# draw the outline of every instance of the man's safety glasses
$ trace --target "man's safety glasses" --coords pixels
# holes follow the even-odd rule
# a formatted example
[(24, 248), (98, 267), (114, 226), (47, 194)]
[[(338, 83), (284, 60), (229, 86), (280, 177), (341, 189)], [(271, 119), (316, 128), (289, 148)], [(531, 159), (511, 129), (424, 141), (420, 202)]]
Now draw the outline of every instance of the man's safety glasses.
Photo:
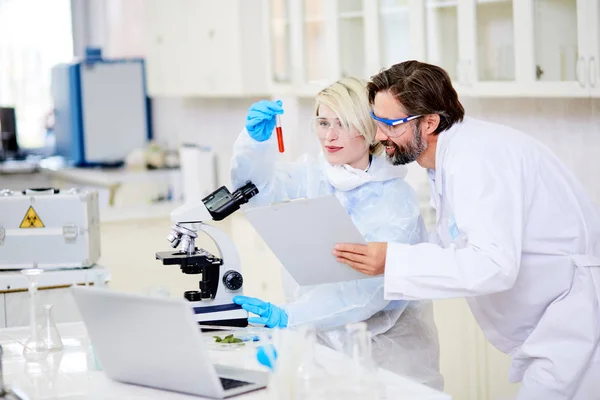
[(372, 110), (370, 114), (375, 121), (379, 129), (387, 136), (391, 138), (396, 138), (402, 136), (406, 131), (408, 126), (405, 123), (416, 119), (421, 117), (423, 115), (419, 115), (409, 116), (404, 118), (398, 119), (388, 119), (377, 117)]

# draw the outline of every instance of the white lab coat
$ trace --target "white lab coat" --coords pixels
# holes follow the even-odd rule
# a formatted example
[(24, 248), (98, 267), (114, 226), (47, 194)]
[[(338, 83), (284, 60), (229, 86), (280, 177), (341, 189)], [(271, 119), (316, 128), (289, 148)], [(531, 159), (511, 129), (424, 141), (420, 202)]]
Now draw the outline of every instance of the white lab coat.
[(387, 299), (430, 299), (466, 297), (472, 312), (489, 341), (500, 350), (512, 356), (511, 381), (522, 381), (518, 400), (600, 399), (600, 212), (574, 177), (546, 147), (524, 134), (507, 127), (471, 119), (466, 120), (439, 135), (435, 171), (429, 171), (432, 191), (432, 204), (436, 210), (437, 228), (431, 243), (412, 245), (389, 243), (385, 271), (385, 295)]

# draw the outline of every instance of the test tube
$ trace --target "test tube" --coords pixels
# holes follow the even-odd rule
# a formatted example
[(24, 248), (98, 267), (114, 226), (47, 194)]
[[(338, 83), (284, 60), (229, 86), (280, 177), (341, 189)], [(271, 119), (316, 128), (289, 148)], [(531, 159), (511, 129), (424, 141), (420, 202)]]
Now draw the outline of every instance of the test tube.
[(278, 144), (279, 152), (282, 153), (284, 152), (284, 145), (282, 132), (280, 115), (276, 115), (276, 131)]

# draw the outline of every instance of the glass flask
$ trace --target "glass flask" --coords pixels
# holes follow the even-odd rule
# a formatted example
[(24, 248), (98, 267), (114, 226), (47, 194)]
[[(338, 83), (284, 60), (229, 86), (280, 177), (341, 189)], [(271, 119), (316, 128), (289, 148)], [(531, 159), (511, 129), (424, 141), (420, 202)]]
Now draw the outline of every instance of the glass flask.
[(41, 338), (45, 341), (48, 351), (57, 351), (63, 349), (63, 344), (59, 333), (53, 318), (52, 315), (53, 304), (47, 304), (43, 306), (44, 312), (44, 322), (42, 326), (41, 333)]
[(382, 388), (377, 381), (377, 367), (372, 357), (372, 334), (368, 331), (366, 322), (359, 322), (361, 323), (350, 324), (346, 326), (348, 340), (347, 345), (348, 354), (352, 359), (350, 377), (352, 384), (352, 398), (375, 400), (383, 397)]
[(25, 344), (23, 352), (24, 356), (27, 361), (36, 361), (44, 359), (48, 353), (47, 347), (37, 323), (37, 311), (36, 298), (38, 283), (37, 281), (38, 277), (43, 271), (42, 269), (27, 269), (20, 271), (28, 280), (29, 305), (30, 321), (30, 335)]
[(302, 348), (302, 360), (297, 368), (296, 379), (296, 394), (295, 398), (299, 400), (320, 399), (329, 398), (329, 393), (330, 384), (327, 371), (317, 360), (316, 353), (317, 333), (315, 328), (311, 326), (306, 326), (298, 330), (302, 340), (301, 344)]

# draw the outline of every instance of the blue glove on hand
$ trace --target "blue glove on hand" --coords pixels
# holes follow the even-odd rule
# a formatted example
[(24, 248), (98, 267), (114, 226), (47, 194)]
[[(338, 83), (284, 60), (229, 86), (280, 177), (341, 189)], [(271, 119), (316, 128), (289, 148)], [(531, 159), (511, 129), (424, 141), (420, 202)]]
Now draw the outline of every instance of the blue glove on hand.
[(254, 298), (243, 296), (234, 296), (233, 302), (242, 306), (243, 309), (259, 316), (259, 318), (249, 318), (248, 323), (263, 324), (270, 328), (278, 327), (283, 328), (287, 327), (288, 317), (284, 310), (270, 303)]
[(246, 120), (246, 128), (250, 136), (255, 140), (261, 142), (269, 139), (276, 125), (276, 114), (283, 114), (282, 102), (278, 100), (274, 102), (265, 100), (262, 100), (252, 105), (249, 109)]
[(259, 346), (257, 349), (257, 359), (259, 363), (273, 370), (278, 356), (276, 349), (273, 345), (268, 345), (266, 346)]

